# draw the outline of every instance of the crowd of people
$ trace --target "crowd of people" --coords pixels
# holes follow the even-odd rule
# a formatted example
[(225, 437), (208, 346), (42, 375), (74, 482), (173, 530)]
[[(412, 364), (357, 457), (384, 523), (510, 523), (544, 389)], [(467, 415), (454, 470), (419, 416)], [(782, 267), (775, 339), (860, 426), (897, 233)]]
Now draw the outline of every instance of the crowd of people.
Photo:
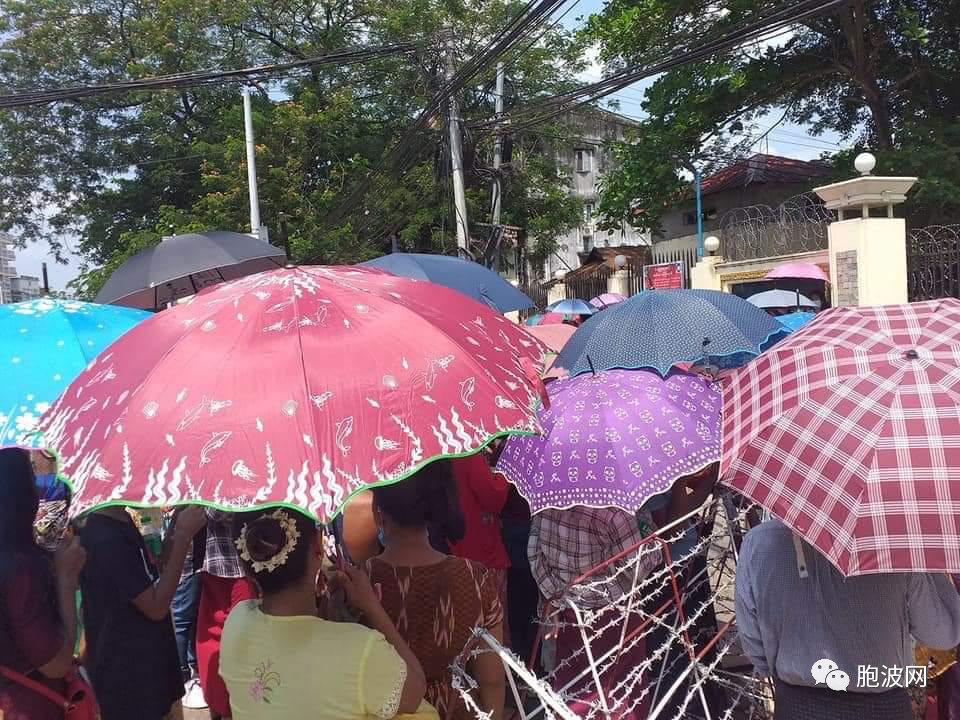
[[(637, 573), (621, 573), (614, 562), (592, 579), (610, 578), (602, 592), (577, 596), (583, 609), (618, 612), (616, 600), (670, 559), (685, 558), (684, 574), (703, 571), (697, 524), (686, 520), (715, 491), (716, 465), (683, 479), (638, 512), (580, 507), (531, 514), (514, 488), (491, 469), (495, 451), (432, 463), (401, 483), (373, 489), (355, 499), (333, 525), (323, 529), (295, 508), (278, 507), (234, 514), (192, 505), (167, 511), (162, 552), (145, 542), (137, 513), (119, 505), (101, 508), (68, 527), (63, 520), (69, 493), (52, 481), (42, 455), (9, 448), (0, 452), (0, 667), (13, 672), (0, 682), (0, 709), (4, 720), (64, 720), (64, 708), (16, 678), (27, 678), (64, 698), (88, 678), (104, 720), (177, 718), (182, 705), (207, 708), (215, 719), (435, 717), (462, 720), (481, 712), (499, 720), (509, 713), (504, 666), (484, 640), (500, 642), (565, 688), (575, 713), (591, 704), (593, 675), (583, 673), (583, 638), (573, 618), (563, 616), (546, 644), (534, 642), (548, 603), (597, 566), (641, 548)], [(823, 657), (847, 667), (866, 662), (894, 667), (912, 664), (914, 640), (937, 649), (960, 645), (960, 596), (947, 576), (908, 574), (843, 578), (833, 565), (774, 520), (750, 530), (740, 548), (736, 596), (739, 641), (759, 673), (776, 685), (776, 718), (913, 718), (906, 689), (839, 693), (817, 686), (809, 668)], [(659, 650), (670, 639), (653, 631), (606, 667), (600, 681), (613, 687), (652, 653), (663, 654), (663, 667), (677, 668), (676, 656)], [(652, 594), (633, 617), (590, 639), (592, 656), (598, 657), (616, 645), (664, 600)], [(717, 718), (725, 707), (721, 688), (707, 686), (706, 708)], [(656, 528), (675, 525), (669, 547), (642, 543)], [(617, 718), (647, 718), (650, 698), (639, 698)], [(463, 662), (475, 685), (458, 688), (451, 668)], [(712, 613), (700, 614), (698, 625), (709, 637), (718, 630)], [(58, 523), (42, 510), (59, 502)], [(684, 717), (706, 716), (691, 706)]]

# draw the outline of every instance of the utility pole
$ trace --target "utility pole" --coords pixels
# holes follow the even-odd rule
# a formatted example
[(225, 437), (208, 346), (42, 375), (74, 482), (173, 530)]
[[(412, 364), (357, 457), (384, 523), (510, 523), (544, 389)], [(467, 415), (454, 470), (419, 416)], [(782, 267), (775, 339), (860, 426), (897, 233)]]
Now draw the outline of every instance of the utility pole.
[[(449, 100), (449, 138), (456, 218), (457, 245), (462, 254), (469, 257), (469, 231), (462, 159), (461, 134), (461, 121), (456, 93), (451, 93)], [(456, 73), (455, 43), (452, 25), (446, 24), (440, 29), (445, 51), (445, 79), (449, 82), (453, 79)]]
[(250, 92), (249, 88), (245, 87), (242, 89), (245, 137), (250, 216), (251, 235), (261, 237), (256, 167), (255, 154), (255, 144), (253, 128)]
[(496, 69), (496, 83), (495, 110), (497, 125), (493, 151), (493, 161), (494, 177), (491, 202), (492, 212), (492, 224), (495, 226), (500, 224), (501, 213), (502, 191), (501, 177), (499, 172), (502, 162), (503, 139), (501, 121), (504, 110), (504, 88), (505, 74), (503, 62), (498, 62)]

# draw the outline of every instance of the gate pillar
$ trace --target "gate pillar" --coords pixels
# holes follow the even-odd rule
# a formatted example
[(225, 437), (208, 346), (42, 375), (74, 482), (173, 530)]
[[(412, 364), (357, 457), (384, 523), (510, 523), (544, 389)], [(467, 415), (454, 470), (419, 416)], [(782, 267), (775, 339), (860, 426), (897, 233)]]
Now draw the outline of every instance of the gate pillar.
[[(917, 179), (913, 177), (885, 177), (869, 175), (877, 162), (871, 154), (863, 153), (856, 158), (855, 166), (861, 173), (860, 177), (814, 189), (828, 210), (836, 210), (838, 219), (828, 227), (832, 306), (846, 306), (900, 304), (908, 302), (905, 220), (894, 217), (893, 206), (906, 200), (906, 195)], [(885, 216), (873, 216), (879, 208)]]

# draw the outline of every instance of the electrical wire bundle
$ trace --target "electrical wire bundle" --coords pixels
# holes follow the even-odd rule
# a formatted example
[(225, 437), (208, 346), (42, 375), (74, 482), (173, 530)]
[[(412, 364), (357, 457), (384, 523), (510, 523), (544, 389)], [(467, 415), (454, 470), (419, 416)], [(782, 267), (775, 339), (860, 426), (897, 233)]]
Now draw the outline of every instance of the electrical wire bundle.
[[(632, 66), (599, 81), (581, 86), (565, 93), (542, 99), (510, 115), (508, 119), (513, 131), (533, 126), (557, 116), (604, 98), (638, 81), (690, 63), (700, 61), (741, 46), (759, 41), (770, 35), (779, 33), (806, 18), (823, 14), (840, 6), (848, 4), (851, 0), (803, 0), (796, 3), (789, 3), (750, 22), (727, 31), (712, 39), (699, 43), (693, 48), (677, 47), (666, 57), (644, 65)], [(496, 118), (490, 120), (471, 123), (471, 127), (490, 127), (498, 124)]]
[(9, 109), (34, 105), (80, 100), (88, 97), (142, 91), (188, 88), (221, 83), (230, 80), (241, 80), (282, 75), (295, 70), (329, 64), (348, 65), (363, 63), (384, 57), (412, 53), (420, 49), (419, 45), (407, 43), (375, 47), (361, 48), (345, 48), (293, 61), (255, 66), (231, 70), (212, 70), (188, 72), (103, 84), (50, 88), (0, 96), (0, 108)]
[(419, 139), (422, 134), (443, 111), (452, 96), (461, 90), (479, 74), (494, 64), (498, 58), (519, 42), (528, 37), (558, 8), (563, 4), (564, 0), (532, 0), (519, 13), (486, 44), (482, 50), (460, 67), (452, 78), (446, 81), (421, 112), (413, 123), (371, 169), (335, 212), (328, 216), (324, 225), (325, 230), (332, 229), (357, 208), (376, 177), (385, 171), (396, 178), (419, 157), (424, 145)]
[[(469, 124), (466, 129), (489, 130), (507, 121), (512, 133), (531, 128), (608, 96), (642, 79), (752, 43), (781, 32), (804, 19), (825, 13), (850, 2), (850, 0), (802, 0), (798, 2), (785, 2), (747, 22), (697, 43), (694, 47), (674, 46), (667, 56), (641, 65), (633, 65), (598, 82), (587, 84), (564, 93), (543, 99), (500, 117)], [(332, 229), (359, 206), (375, 177), (387, 169), (395, 178), (415, 160), (424, 143), (416, 141), (420, 134), (436, 116), (450, 96), (483, 70), (493, 66), (498, 58), (510, 49), (510, 41), (504, 41), (505, 36), (515, 40), (525, 31), (527, 37), (564, 3), (542, 0), (529, 4), (508, 28), (521, 26), (517, 32), (508, 33), (506, 28), (488, 44), (486, 50), (464, 65), (453, 80), (445, 84), (399, 141), (372, 168), (335, 213), (328, 218), (324, 229)], [(365, 217), (357, 231), (363, 231), (368, 221)], [(536, 24), (532, 20), (523, 24), (523, 18), (538, 17)], [(538, 37), (523, 49), (528, 50), (538, 41)]]

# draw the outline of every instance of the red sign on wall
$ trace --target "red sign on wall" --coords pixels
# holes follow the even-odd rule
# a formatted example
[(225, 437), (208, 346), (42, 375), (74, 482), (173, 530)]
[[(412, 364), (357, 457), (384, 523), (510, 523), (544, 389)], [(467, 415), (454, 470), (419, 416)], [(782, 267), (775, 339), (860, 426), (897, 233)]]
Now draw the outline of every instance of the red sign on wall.
[(683, 261), (672, 262), (648, 265), (643, 266), (643, 290), (664, 289), (683, 289)]

